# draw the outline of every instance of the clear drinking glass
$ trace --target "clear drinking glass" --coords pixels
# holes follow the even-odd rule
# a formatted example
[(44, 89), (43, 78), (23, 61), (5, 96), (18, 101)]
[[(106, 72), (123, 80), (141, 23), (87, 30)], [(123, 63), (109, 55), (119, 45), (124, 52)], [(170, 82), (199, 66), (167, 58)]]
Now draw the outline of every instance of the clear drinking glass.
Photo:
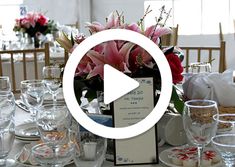
[(104, 161), (106, 153), (107, 147), (107, 139), (93, 134), (89, 132), (80, 132), (79, 135), (80, 135), (77, 139), (78, 149), (75, 150), (74, 163), (75, 161), (76, 166), (89, 167), (101, 167)]
[(26, 106), (28, 107), (31, 115), (30, 114), (31, 118), (30, 121), (31, 121), (35, 122), (36, 120), (36, 112), (33, 107), (26, 102), (27, 94), (26, 95), (27, 87), (28, 85), (34, 83), (42, 83), (42, 80), (24, 80), (22, 81), (21, 82), (21, 86), (20, 84), (21, 92), (21, 99)]
[(31, 83), (27, 85), (26, 90), (24, 94), (24, 98), (26, 105), (30, 107), (32, 110), (32, 116), (34, 122), (36, 120), (36, 116), (38, 109), (43, 103), (44, 98), (45, 88), (44, 84), (41, 82), (37, 82), (35, 83)]
[(32, 156), (33, 156), (35, 161), (41, 165), (45, 167), (62, 167), (68, 164), (71, 160), (74, 155), (74, 144), (72, 143), (64, 144), (60, 144), (56, 146), (56, 149), (51, 145), (47, 143), (43, 143), (37, 145), (32, 148)]
[(55, 103), (57, 99), (56, 98), (56, 97), (59, 92), (59, 88), (60, 88), (62, 83), (61, 76), (61, 68), (57, 66), (47, 66), (43, 67), (43, 81), (45, 84), (47, 88), (48, 89), (50, 94), (52, 94), (53, 102)]
[(41, 106), (37, 115), (37, 124), (40, 134), (41, 138), (44, 142), (49, 143), (52, 145), (57, 146), (55, 145), (66, 143), (68, 140), (68, 132), (70, 120), (71, 118), (68, 109), (64, 103), (54, 103), (52, 104), (48, 104)]
[(8, 76), (1, 76), (0, 79), (0, 91), (6, 91), (10, 92), (11, 90), (11, 84)]
[(202, 166), (201, 165), (202, 154), (204, 146), (205, 146), (210, 143), (212, 137), (215, 136), (217, 128), (217, 121), (213, 116), (217, 114), (218, 114), (217, 102), (210, 100), (191, 100), (186, 102), (185, 101), (185, 106), (183, 114), (183, 121), (184, 129), (188, 138), (191, 143), (197, 146), (198, 150), (198, 167)]
[(15, 126), (14, 122), (15, 108), (15, 101), (14, 96), (12, 92), (1, 92), (0, 95), (0, 166), (3, 167), (13, 166), (15, 165), (15, 161), (12, 159), (8, 159), (7, 157), (9, 153), (11, 150), (15, 137)]
[[(49, 152), (51, 152), (51, 158), (55, 160), (54, 161), (48, 160), (50, 159), (46, 159), (44, 160), (49, 162), (49, 166), (62, 166), (67, 163), (67, 158), (70, 157), (71, 151), (73, 154), (73, 150), (72, 145), (74, 145), (74, 143), (70, 142), (69, 128), (71, 121), (71, 117), (67, 108), (65, 104), (63, 103), (55, 103), (51, 104), (47, 104), (40, 107), (40, 112), (38, 112), (37, 117), (37, 124), (41, 138), (44, 143), (48, 146), (43, 146), (48, 148)], [(64, 154), (68, 154), (64, 157), (63, 156), (65, 155), (60, 155), (64, 151), (61, 151), (61, 148), (63, 148), (63, 145), (67, 145), (70, 144), (71, 149), (67, 150), (66, 151), (65, 149)], [(61, 159), (57, 161), (58, 157), (61, 157)], [(40, 162), (44, 164), (46, 162)]]
[(234, 129), (235, 121), (235, 114), (220, 114), (217, 116), (218, 124), (217, 135), (213, 137), (212, 138), (212, 146), (215, 148), (222, 158), (225, 166), (228, 167), (234, 167), (235, 165), (235, 127)]

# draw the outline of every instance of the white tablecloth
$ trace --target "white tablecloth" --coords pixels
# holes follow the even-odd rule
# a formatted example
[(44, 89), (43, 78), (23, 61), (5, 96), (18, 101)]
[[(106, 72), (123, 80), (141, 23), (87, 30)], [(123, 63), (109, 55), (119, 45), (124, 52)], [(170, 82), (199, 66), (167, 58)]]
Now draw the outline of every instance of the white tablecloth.
[[(16, 108), (15, 122), (16, 126), (21, 124), (25, 122), (24, 121), (29, 119), (30, 114), (22, 110), (17, 107)], [(25, 143), (22, 142), (16, 139), (15, 140), (15, 141), (10, 154), (9, 157), (10, 157), (14, 158), (17, 153), (19, 153), (19, 152), (23, 147)], [(114, 163), (109, 161), (105, 161), (103, 165), (101, 166), (104, 167), (113, 167), (114, 165)], [(161, 164), (158, 164), (154, 165), (141, 165), (141, 167), (165, 167), (165, 165)], [(70, 164), (72, 165), (67, 165), (70, 167), (75, 167), (75, 164)], [(136, 166), (125, 166), (128, 167), (138, 167)], [(161, 150), (163, 149), (165, 148), (161, 148)], [(20, 164), (19, 166), (21, 166)], [(139, 164), (138, 166), (140, 166)]]

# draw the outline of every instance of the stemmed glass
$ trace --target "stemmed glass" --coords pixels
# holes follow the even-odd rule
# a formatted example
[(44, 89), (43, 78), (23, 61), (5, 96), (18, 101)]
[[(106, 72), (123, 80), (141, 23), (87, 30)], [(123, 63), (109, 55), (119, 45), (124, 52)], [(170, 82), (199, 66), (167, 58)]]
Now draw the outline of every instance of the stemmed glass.
[(0, 91), (6, 91), (10, 92), (11, 90), (11, 84), (8, 76), (1, 76), (0, 79)]
[(217, 126), (217, 120), (212, 117), (217, 114), (218, 114), (217, 102), (210, 100), (191, 100), (186, 102), (185, 101), (185, 106), (183, 114), (183, 121), (184, 129), (188, 138), (191, 143), (197, 146), (198, 150), (198, 167), (202, 166), (201, 165), (202, 155), (203, 149), (206, 145), (210, 143), (212, 137), (216, 134)]
[[(73, 151), (73, 144), (70, 143), (69, 132), (69, 126), (71, 121), (71, 117), (67, 108), (64, 103), (54, 103), (52, 104), (47, 104), (40, 107), (40, 112), (38, 112), (37, 117), (37, 124), (40, 134), (41, 138), (44, 143), (46, 143), (46, 147), (50, 150), (51, 150), (51, 159), (53, 159), (53, 162), (52, 160), (48, 161), (48, 159), (44, 158), (44, 162), (42, 158), (37, 160), (44, 165), (47, 164), (47, 166), (62, 166), (66, 164), (70, 159), (71, 158), (71, 154)], [(65, 151), (62, 158), (59, 161), (59, 157), (62, 156), (61, 153), (61, 146), (63, 149), (63, 145), (70, 148), (70, 149)], [(35, 154), (36, 154), (39, 146), (35, 146), (34, 150), (33, 148)]]
[(0, 109), (1, 107), (0, 114), (0, 166), (4, 167), (7, 166), (13, 166), (15, 165), (15, 161), (12, 159), (7, 159), (7, 157), (9, 153), (11, 150), (15, 137), (15, 125), (14, 121), (15, 109), (15, 100), (14, 96), (12, 92), (1, 92), (0, 95)]
[(27, 100), (27, 93), (26, 95), (27, 90), (27, 86), (30, 84), (35, 83), (40, 83), (38, 84), (42, 83), (42, 80), (24, 80), (22, 81), (21, 82), (21, 86), (20, 84), (21, 92), (21, 99), (25, 105), (29, 108), (31, 118), (30, 121), (35, 122), (36, 122), (36, 112), (34, 108), (30, 105), (28, 105)]
[(59, 92), (59, 89), (62, 83), (61, 80), (61, 68), (57, 66), (46, 66), (44, 67), (43, 68), (43, 80), (46, 86), (49, 91), (50, 94), (52, 94), (53, 102), (55, 103), (57, 101), (56, 97)]
[(218, 125), (217, 136), (216, 134), (213, 138), (212, 136), (212, 145), (217, 151), (221, 156), (224, 162), (226, 167), (231, 167), (235, 166), (235, 125), (235, 114), (220, 114), (217, 116), (218, 120)]
[(26, 90), (24, 94), (24, 98), (26, 105), (32, 108), (33, 121), (35, 121), (36, 116), (38, 109), (43, 103), (44, 97), (45, 87), (44, 83), (40, 82), (34, 82), (36, 83), (31, 83), (26, 86)]

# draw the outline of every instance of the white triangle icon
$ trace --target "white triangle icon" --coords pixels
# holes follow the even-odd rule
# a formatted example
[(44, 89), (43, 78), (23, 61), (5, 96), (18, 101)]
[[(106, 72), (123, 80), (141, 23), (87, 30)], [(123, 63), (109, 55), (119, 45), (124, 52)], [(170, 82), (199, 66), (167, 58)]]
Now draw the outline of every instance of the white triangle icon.
[(105, 64), (104, 67), (104, 103), (107, 104), (108, 104), (121, 97), (122, 96), (135, 89), (139, 86), (139, 82), (129, 77), (123, 73), (117, 70), (111, 66), (107, 64)]

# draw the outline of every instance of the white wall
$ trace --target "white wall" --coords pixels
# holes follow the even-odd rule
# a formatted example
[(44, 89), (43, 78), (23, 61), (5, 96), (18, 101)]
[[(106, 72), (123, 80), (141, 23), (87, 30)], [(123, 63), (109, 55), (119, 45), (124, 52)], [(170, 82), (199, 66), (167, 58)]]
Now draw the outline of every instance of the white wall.
[[(84, 23), (87, 21), (97, 21), (105, 24), (105, 19), (111, 11), (117, 10), (120, 12), (124, 12), (125, 19), (127, 23), (134, 22), (138, 21), (143, 15), (144, 11), (144, 0), (24, 0), (24, 2), (28, 7), (29, 10), (35, 10), (45, 12), (47, 12), (47, 16), (53, 19), (58, 21), (63, 24), (69, 24), (74, 23), (79, 20), (81, 25), (80, 25), (82, 32), (85, 32)], [(197, 45), (206, 46), (219, 46), (219, 35), (204, 35), (206, 36), (198, 35), (193, 36), (179, 36), (178, 41), (179, 46), (199, 46)], [(224, 36), (226, 41), (226, 49), (227, 63), (227, 67), (235, 70), (235, 43), (234, 34), (229, 34)], [(78, 19), (78, 18), (79, 15), (83, 17)]]
[[(125, 19), (127, 23), (135, 22), (140, 20), (139, 19), (143, 16), (144, 10), (144, 0), (91, 0), (91, 17), (92, 21), (97, 21), (103, 23), (105, 22), (105, 17), (110, 13), (115, 10), (117, 10), (120, 12), (124, 12)], [(178, 41), (178, 45), (181, 46), (219, 46), (219, 34), (218, 34), (214, 35), (203, 35), (183, 36), (179, 36)], [(226, 48), (227, 68), (230, 68), (235, 70), (235, 41), (234, 34), (228, 34), (223, 36), (226, 41)], [(219, 33), (219, 25), (218, 27), (218, 33)], [(159, 9), (155, 9), (153, 10), (157, 10)], [(180, 29), (180, 24), (179, 27)], [(216, 65), (217, 67), (217, 62)]]
[(139, 21), (139, 19), (143, 16), (144, 10), (144, 0), (93, 0), (91, 1), (92, 13), (92, 20), (97, 20), (103, 23), (105, 22), (105, 17), (111, 12), (116, 10), (120, 12), (123, 12), (125, 17), (126, 22), (132, 22)]
[(57, 21), (61, 24), (75, 24), (78, 19), (78, 0), (24, 0), (24, 4), (28, 7), (28, 11), (39, 11), (46, 14), (46, 16), (52, 19)]

